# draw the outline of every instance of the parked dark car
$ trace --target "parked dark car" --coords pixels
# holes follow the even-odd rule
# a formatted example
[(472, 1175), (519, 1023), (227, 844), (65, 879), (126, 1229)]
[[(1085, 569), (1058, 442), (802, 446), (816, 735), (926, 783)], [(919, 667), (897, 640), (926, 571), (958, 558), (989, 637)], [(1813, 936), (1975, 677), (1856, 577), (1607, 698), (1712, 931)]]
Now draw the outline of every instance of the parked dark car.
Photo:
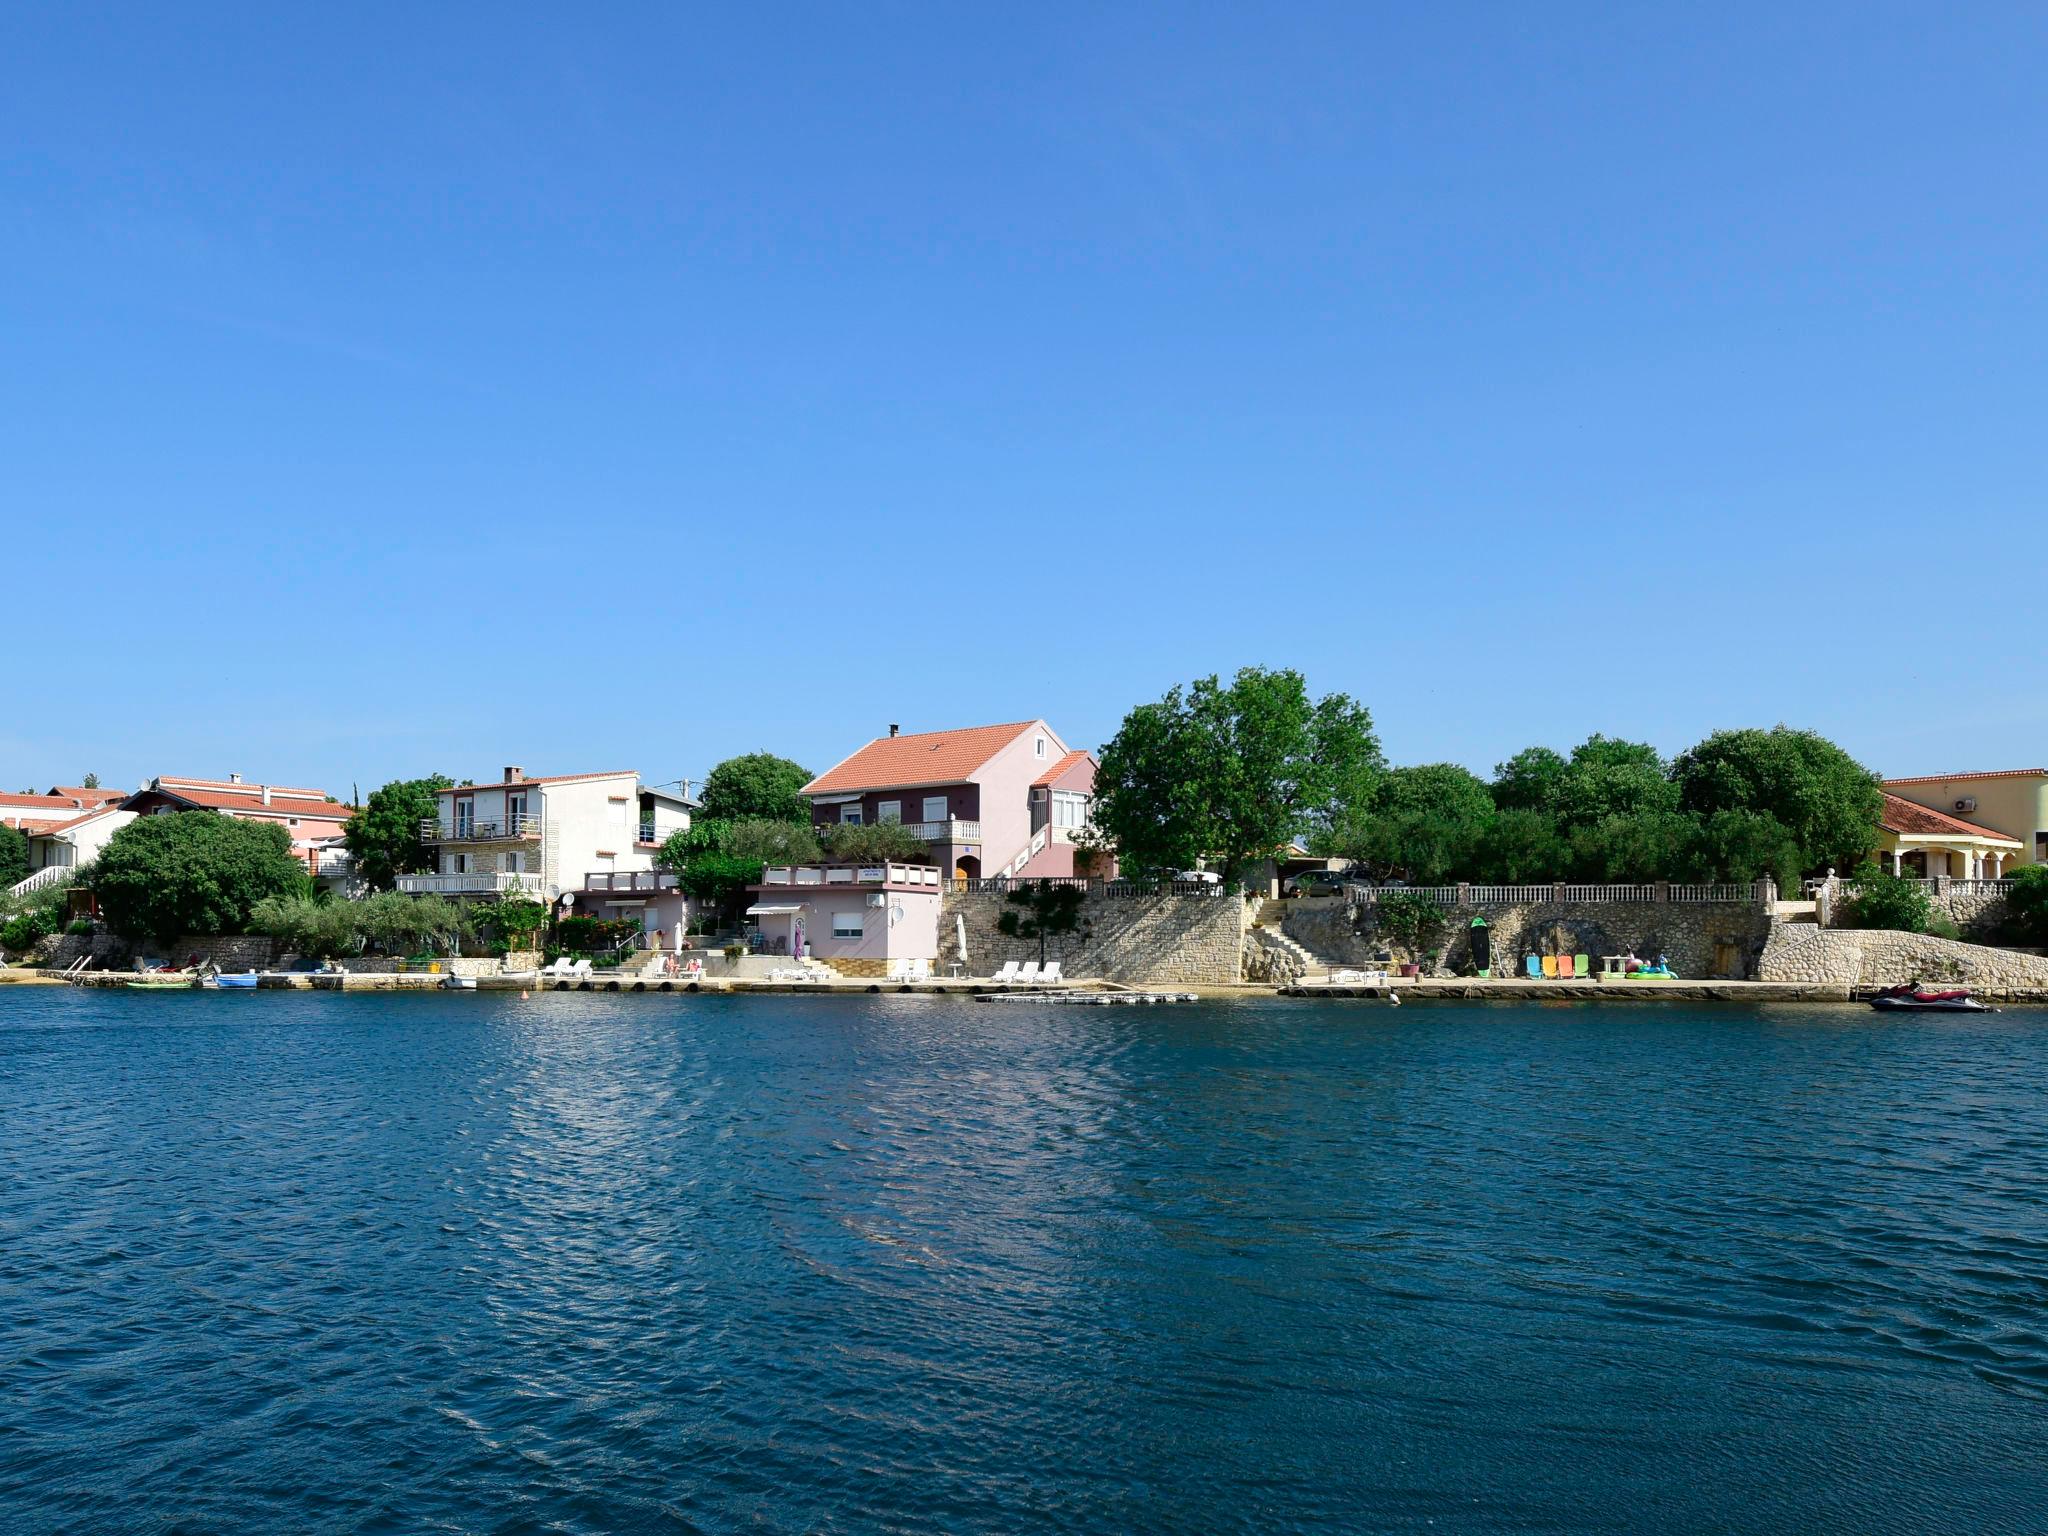
[(1293, 877), (1285, 885), (1290, 894), (1305, 896), (1329, 896), (1343, 894), (1347, 891), (1364, 891), (1372, 888), (1369, 881), (1345, 871), (1312, 870)]

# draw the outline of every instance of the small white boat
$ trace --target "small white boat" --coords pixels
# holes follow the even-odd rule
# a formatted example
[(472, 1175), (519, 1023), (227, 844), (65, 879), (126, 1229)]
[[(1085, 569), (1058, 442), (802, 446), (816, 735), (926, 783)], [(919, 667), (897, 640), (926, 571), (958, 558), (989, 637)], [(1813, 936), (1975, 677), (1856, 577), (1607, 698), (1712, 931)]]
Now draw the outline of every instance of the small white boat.
[(443, 977), (441, 984), (442, 988), (452, 990), (476, 990), (478, 986), (477, 978), (473, 976), (466, 976), (450, 974)]

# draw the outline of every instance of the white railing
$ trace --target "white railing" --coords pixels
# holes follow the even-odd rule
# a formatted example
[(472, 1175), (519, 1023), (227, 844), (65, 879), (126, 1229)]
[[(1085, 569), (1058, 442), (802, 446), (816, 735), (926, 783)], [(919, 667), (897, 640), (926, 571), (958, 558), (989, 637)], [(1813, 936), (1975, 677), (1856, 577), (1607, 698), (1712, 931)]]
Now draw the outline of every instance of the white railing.
[(1953, 894), (1994, 895), (2003, 893), (2011, 888), (2011, 882), (2005, 879), (1983, 879), (1951, 878), (1948, 882), (1948, 890)]
[(542, 818), (539, 813), (515, 814), (502, 820), (479, 820), (459, 817), (446, 820), (425, 819), (420, 824), (420, 840), (424, 843), (522, 841), (538, 840), (542, 834)]
[(539, 873), (495, 871), (491, 872), (409, 874), (399, 876), (397, 882), (399, 891), (409, 894), (464, 895), (497, 895), (516, 893), (539, 896), (545, 889)]
[(892, 863), (852, 866), (768, 866), (763, 870), (762, 886), (875, 885), (941, 887), (943, 874), (937, 866)]
[(1751, 884), (1723, 882), (1719, 883), (1672, 883), (1667, 888), (1667, 898), (1670, 902), (1695, 904), (1744, 902), (1754, 899), (1755, 893)]
[[(1657, 903), (1659, 886), (1653, 882), (1607, 884), (1567, 883), (1477, 884), (1373, 888), (1359, 892), (1356, 899), (1368, 904), (1396, 895), (1420, 895), (1441, 905), (1475, 907), (1563, 902), (1577, 904)], [(1744, 883), (1715, 883), (1707, 884), (1668, 884), (1664, 899), (1672, 903), (1750, 903), (1758, 899), (1754, 887)]]
[(10, 887), (9, 894), (14, 897), (24, 896), (53, 885), (76, 874), (76, 865), (46, 865)]
[(616, 872), (590, 873), (586, 876), (584, 889), (594, 893), (654, 893), (678, 889), (679, 878), (675, 873), (663, 871), (624, 871)]
[(899, 823), (907, 832), (927, 842), (940, 843), (978, 843), (982, 841), (982, 824), (978, 821), (947, 820), (932, 822)]
[(1552, 884), (1475, 885), (1469, 887), (1468, 900), (1473, 905), (1506, 905), (1545, 902), (1552, 900), (1555, 888)]

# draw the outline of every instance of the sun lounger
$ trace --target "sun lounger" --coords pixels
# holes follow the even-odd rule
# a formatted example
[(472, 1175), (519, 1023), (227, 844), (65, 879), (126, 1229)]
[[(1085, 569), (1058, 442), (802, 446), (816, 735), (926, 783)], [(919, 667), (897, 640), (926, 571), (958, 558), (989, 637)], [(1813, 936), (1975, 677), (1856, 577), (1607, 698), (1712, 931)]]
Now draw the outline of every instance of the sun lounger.
[(1041, 984), (1047, 984), (1056, 985), (1064, 983), (1062, 962), (1056, 961), (1050, 961), (1045, 964), (1040, 973), (1039, 980)]
[(1550, 955), (1545, 955), (1540, 960), (1542, 975), (1547, 979), (1556, 979), (1559, 974), (1559, 969), (1557, 957)]
[(1016, 976), (1017, 985), (1036, 985), (1040, 978), (1040, 962), (1024, 962)]
[(1020, 962), (1014, 961), (1008, 961), (1000, 968), (991, 979), (995, 984), (1007, 986), (1015, 982), (1020, 968)]
[(1542, 977), (1542, 967), (1538, 956), (1531, 954), (1526, 957), (1526, 975), (1533, 980)]
[(1590, 967), (1590, 956), (1584, 953), (1580, 953), (1573, 956), (1572, 963), (1572, 974), (1575, 979), (1589, 979), (1591, 974)]

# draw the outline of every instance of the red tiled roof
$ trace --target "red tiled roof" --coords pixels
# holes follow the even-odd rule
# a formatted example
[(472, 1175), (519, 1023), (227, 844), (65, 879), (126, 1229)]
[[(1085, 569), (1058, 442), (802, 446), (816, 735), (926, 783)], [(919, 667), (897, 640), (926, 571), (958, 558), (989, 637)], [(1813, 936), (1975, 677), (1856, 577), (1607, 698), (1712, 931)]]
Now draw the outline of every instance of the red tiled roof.
[(64, 796), (52, 795), (0, 793), (0, 807), (52, 811), (69, 813), (84, 808), (76, 801)]
[(12, 827), (28, 836), (38, 836), (43, 835), (62, 823), (37, 819), (25, 818), (18, 815), (0, 815), (0, 823)]
[(43, 825), (37, 835), (51, 835), (66, 831), (117, 811), (120, 807), (113, 805), (107, 805), (95, 808), (68, 820)]
[(2020, 841), (2002, 833), (1917, 804), (1886, 792), (1880, 822), (1884, 829), (1900, 835), (1964, 837), (1988, 839), (2020, 847)]
[[(240, 782), (174, 775), (157, 775), (155, 782), (167, 787), (187, 786), (199, 789), (213, 789), (225, 791), (260, 792), (264, 785), (259, 781), (244, 780)], [(325, 798), (326, 791), (316, 788), (269, 785), (273, 795), (282, 794), (293, 796)]]
[(56, 786), (51, 789), (50, 794), (71, 799), (84, 806), (96, 806), (118, 801), (125, 798), (128, 791), (119, 789), (91, 788), (80, 786)]
[(353, 809), (345, 804), (289, 797), (273, 799), (269, 805), (263, 804), (259, 794), (205, 790), (172, 785), (166, 782), (158, 792), (199, 807), (264, 818), (295, 818), (342, 822), (354, 815)]
[(800, 793), (813, 794), (961, 782), (1038, 721), (1034, 720), (954, 730), (906, 734), (875, 739), (804, 786)]
[(1960, 773), (1891, 778), (1881, 781), (1886, 785), (1905, 785), (1949, 782), (1953, 781), (2026, 777), (2048, 777), (2048, 768), (2026, 768), (1974, 773)]
[(637, 777), (636, 770), (615, 770), (608, 771), (535, 777), (530, 776), (508, 781), (504, 780), (476, 782), (441, 789), (436, 793), (449, 794), (497, 788), (515, 788), (623, 777)]
[(1055, 783), (1078, 763), (1085, 760), (1092, 761), (1092, 754), (1084, 749), (1076, 749), (1068, 752), (1044, 774), (1035, 780), (1032, 787), (1047, 787)]

